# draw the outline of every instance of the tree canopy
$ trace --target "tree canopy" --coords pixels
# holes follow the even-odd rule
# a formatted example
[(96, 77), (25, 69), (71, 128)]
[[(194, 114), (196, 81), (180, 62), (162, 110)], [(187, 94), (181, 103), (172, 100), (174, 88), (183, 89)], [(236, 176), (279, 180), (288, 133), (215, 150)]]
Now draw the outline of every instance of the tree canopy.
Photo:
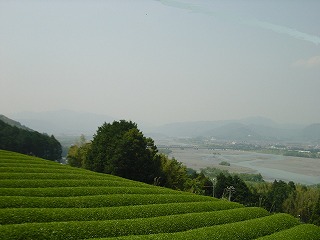
[(157, 153), (157, 149), (152, 139), (145, 137), (142, 132), (138, 129), (136, 124), (130, 121), (121, 120), (111, 123), (105, 123), (100, 127), (98, 129), (93, 139), (86, 162), (85, 167), (93, 171), (111, 174), (134, 180), (152, 183), (155, 177), (160, 176), (160, 159)]
[(61, 158), (62, 149), (61, 144), (57, 141), (53, 135), (49, 136), (46, 134), (42, 134), (38, 132), (34, 131), (30, 131), (13, 126), (11, 126), (0, 120), (0, 149), (8, 150), (31, 155), (35, 155), (35, 156), (50, 160), (60, 160)]

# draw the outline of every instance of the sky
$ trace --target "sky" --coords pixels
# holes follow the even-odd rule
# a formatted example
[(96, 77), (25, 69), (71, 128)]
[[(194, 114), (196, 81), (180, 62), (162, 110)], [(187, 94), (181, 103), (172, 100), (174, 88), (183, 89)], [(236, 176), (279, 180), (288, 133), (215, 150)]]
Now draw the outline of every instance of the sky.
[(38, 112), (68, 109), (75, 111), (105, 114), (116, 118), (158, 124), (174, 122), (223, 120), (259, 116), (270, 118), (279, 123), (299, 123), (307, 124), (320, 122), (320, 1), (316, 0), (227, 0), (119, 0), (0, 0), (0, 113), (7, 116), (24, 111)]

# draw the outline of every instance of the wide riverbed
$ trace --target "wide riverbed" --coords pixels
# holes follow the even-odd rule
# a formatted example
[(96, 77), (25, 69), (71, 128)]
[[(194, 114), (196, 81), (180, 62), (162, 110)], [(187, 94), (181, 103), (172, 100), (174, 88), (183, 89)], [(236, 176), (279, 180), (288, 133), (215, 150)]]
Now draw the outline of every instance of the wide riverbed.
[[(230, 172), (245, 173), (260, 173), (266, 181), (282, 180), (309, 185), (320, 183), (320, 159), (316, 159), (295, 157), (270, 154), (257, 153), (253, 152), (228, 150), (220, 150), (198, 149), (187, 148), (183, 149), (177, 148), (173, 148), (169, 157), (174, 157), (179, 161), (184, 163), (188, 167), (198, 170), (207, 167), (217, 167), (229, 170)], [(230, 163), (230, 167), (218, 165), (221, 161), (226, 161)]]

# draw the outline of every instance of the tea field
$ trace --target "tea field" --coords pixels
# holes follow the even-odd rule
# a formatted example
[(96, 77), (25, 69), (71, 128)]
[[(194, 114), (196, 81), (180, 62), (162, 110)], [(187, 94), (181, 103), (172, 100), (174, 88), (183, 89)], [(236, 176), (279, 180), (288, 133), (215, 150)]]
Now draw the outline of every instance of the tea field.
[(35, 157), (0, 150), (0, 239), (6, 240), (15, 239), (147, 239), (263, 239), (320, 239), (320, 228), (310, 224), (300, 224), (297, 219), (287, 214), (271, 214), (262, 208), (246, 207), (240, 204), (205, 196), (158, 187), (105, 174), (95, 173), (87, 170), (75, 168)]

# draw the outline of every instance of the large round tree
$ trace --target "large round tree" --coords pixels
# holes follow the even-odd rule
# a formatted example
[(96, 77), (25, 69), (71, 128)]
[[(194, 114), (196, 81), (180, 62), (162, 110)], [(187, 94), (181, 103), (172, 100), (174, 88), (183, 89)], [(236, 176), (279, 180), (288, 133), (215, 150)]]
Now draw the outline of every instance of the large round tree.
[(160, 160), (157, 154), (157, 149), (152, 139), (144, 136), (142, 132), (138, 129), (136, 124), (130, 121), (120, 120), (122, 121), (115, 121), (111, 124), (106, 122), (102, 126), (98, 128), (97, 132), (94, 136), (86, 165), (86, 168), (97, 172), (101, 172), (115, 175), (134, 180), (141, 181), (148, 183), (152, 183), (154, 178), (160, 175)]

